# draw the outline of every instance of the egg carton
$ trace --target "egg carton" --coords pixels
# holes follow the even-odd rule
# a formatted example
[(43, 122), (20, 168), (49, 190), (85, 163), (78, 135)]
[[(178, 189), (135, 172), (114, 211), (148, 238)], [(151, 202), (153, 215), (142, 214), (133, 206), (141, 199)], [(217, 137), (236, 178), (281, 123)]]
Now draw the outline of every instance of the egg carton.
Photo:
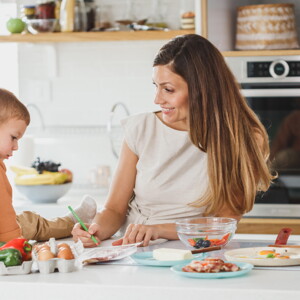
[[(34, 259), (35, 269), (38, 271), (42, 274), (47, 274), (52, 273), (56, 271), (63, 273), (67, 273), (75, 271), (78, 269), (78, 265), (77, 261), (72, 244), (70, 244), (70, 247), (75, 259), (67, 260), (68, 259), (58, 258), (52, 258), (48, 260), (42, 260), (44, 261), (39, 260), (36, 251), (33, 251), (32, 253), (33, 261)], [(56, 243), (54, 238), (50, 238), (49, 241), (50, 248), (52, 253), (56, 254), (57, 250)]]
[(76, 259), (69, 260), (58, 258), (54, 258), (46, 261), (41, 261), (37, 260), (36, 262), (38, 270), (41, 274), (47, 274), (55, 272), (55, 270), (62, 273), (68, 273), (77, 270), (76, 263)]
[(0, 262), (0, 275), (19, 275), (30, 274), (33, 262), (32, 260), (30, 261), (24, 261), (21, 265), (17, 266), (6, 267), (4, 263), (2, 262)]

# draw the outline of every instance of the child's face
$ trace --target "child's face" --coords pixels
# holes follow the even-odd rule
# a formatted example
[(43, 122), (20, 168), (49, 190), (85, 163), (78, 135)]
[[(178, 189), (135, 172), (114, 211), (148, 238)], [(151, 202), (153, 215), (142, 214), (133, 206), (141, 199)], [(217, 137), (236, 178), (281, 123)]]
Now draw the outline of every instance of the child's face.
[(14, 118), (0, 125), (0, 160), (2, 160), (7, 159), (13, 155), (13, 151), (16, 151), (18, 148), (18, 141), (23, 135), (27, 127), (27, 124), (22, 120), (16, 119)]

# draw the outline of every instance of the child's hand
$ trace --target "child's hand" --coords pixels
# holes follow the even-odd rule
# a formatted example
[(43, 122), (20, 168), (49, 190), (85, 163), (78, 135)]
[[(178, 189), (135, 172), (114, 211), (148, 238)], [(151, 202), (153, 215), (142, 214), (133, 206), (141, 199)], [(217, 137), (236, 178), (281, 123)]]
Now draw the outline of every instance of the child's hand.
[[(85, 248), (94, 247), (98, 246), (101, 242), (99, 238), (97, 236), (100, 231), (100, 227), (99, 225), (95, 223), (89, 224), (85, 224), (88, 229), (88, 232), (82, 229), (81, 225), (78, 223), (76, 223), (73, 228), (72, 231), (73, 239), (76, 243), (79, 239), (83, 244), (83, 245)], [(95, 244), (93, 240), (91, 239), (91, 235), (95, 235), (94, 236), (98, 242), (98, 244)]]

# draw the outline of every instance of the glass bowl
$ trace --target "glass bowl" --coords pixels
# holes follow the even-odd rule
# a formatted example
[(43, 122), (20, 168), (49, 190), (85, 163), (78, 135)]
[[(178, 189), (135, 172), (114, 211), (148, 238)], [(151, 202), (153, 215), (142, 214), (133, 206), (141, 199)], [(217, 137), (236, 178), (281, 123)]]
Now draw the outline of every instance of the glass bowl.
[(35, 203), (53, 203), (57, 202), (58, 199), (62, 197), (68, 192), (72, 185), (72, 183), (62, 183), (64, 184), (42, 185), (15, 185), (18, 191), (23, 195), (29, 200)]
[(225, 246), (232, 238), (236, 230), (237, 226), (237, 222), (234, 218), (216, 217), (202, 217), (200, 218), (190, 218), (178, 220), (176, 223), (176, 228), (179, 239), (188, 247), (191, 249), (202, 248), (216, 246)]
[(28, 19), (27, 21), (26, 19), (27, 27), (28, 31), (33, 34), (49, 32), (54, 32), (57, 23), (57, 19)]

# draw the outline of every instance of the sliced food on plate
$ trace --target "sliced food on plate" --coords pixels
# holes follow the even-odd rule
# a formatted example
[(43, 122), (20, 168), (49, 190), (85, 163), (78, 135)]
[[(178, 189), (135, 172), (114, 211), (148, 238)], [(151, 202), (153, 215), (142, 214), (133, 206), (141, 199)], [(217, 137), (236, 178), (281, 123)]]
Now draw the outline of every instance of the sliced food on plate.
[(187, 272), (208, 273), (229, 272), (235, 272), (240, 270), (240, 267), (233, 263), (229, 262), (225, 262), (221, 259), (215, 258), (207, 258), (201, 261), (193, 261), (189, 264), (183, 267), (181, 271)]
[(241, 276), (251, 271), (254, 265), (248, 263), (238, 262), (224, 261), (219, 258), (207, 258), (203, 260), (194, 260), (188, 264), (184, 264), (176, 265), (171, 268), (171, 271), (179, 275), (186, 277), (204, 279), (228, 278), (237, 277)]

